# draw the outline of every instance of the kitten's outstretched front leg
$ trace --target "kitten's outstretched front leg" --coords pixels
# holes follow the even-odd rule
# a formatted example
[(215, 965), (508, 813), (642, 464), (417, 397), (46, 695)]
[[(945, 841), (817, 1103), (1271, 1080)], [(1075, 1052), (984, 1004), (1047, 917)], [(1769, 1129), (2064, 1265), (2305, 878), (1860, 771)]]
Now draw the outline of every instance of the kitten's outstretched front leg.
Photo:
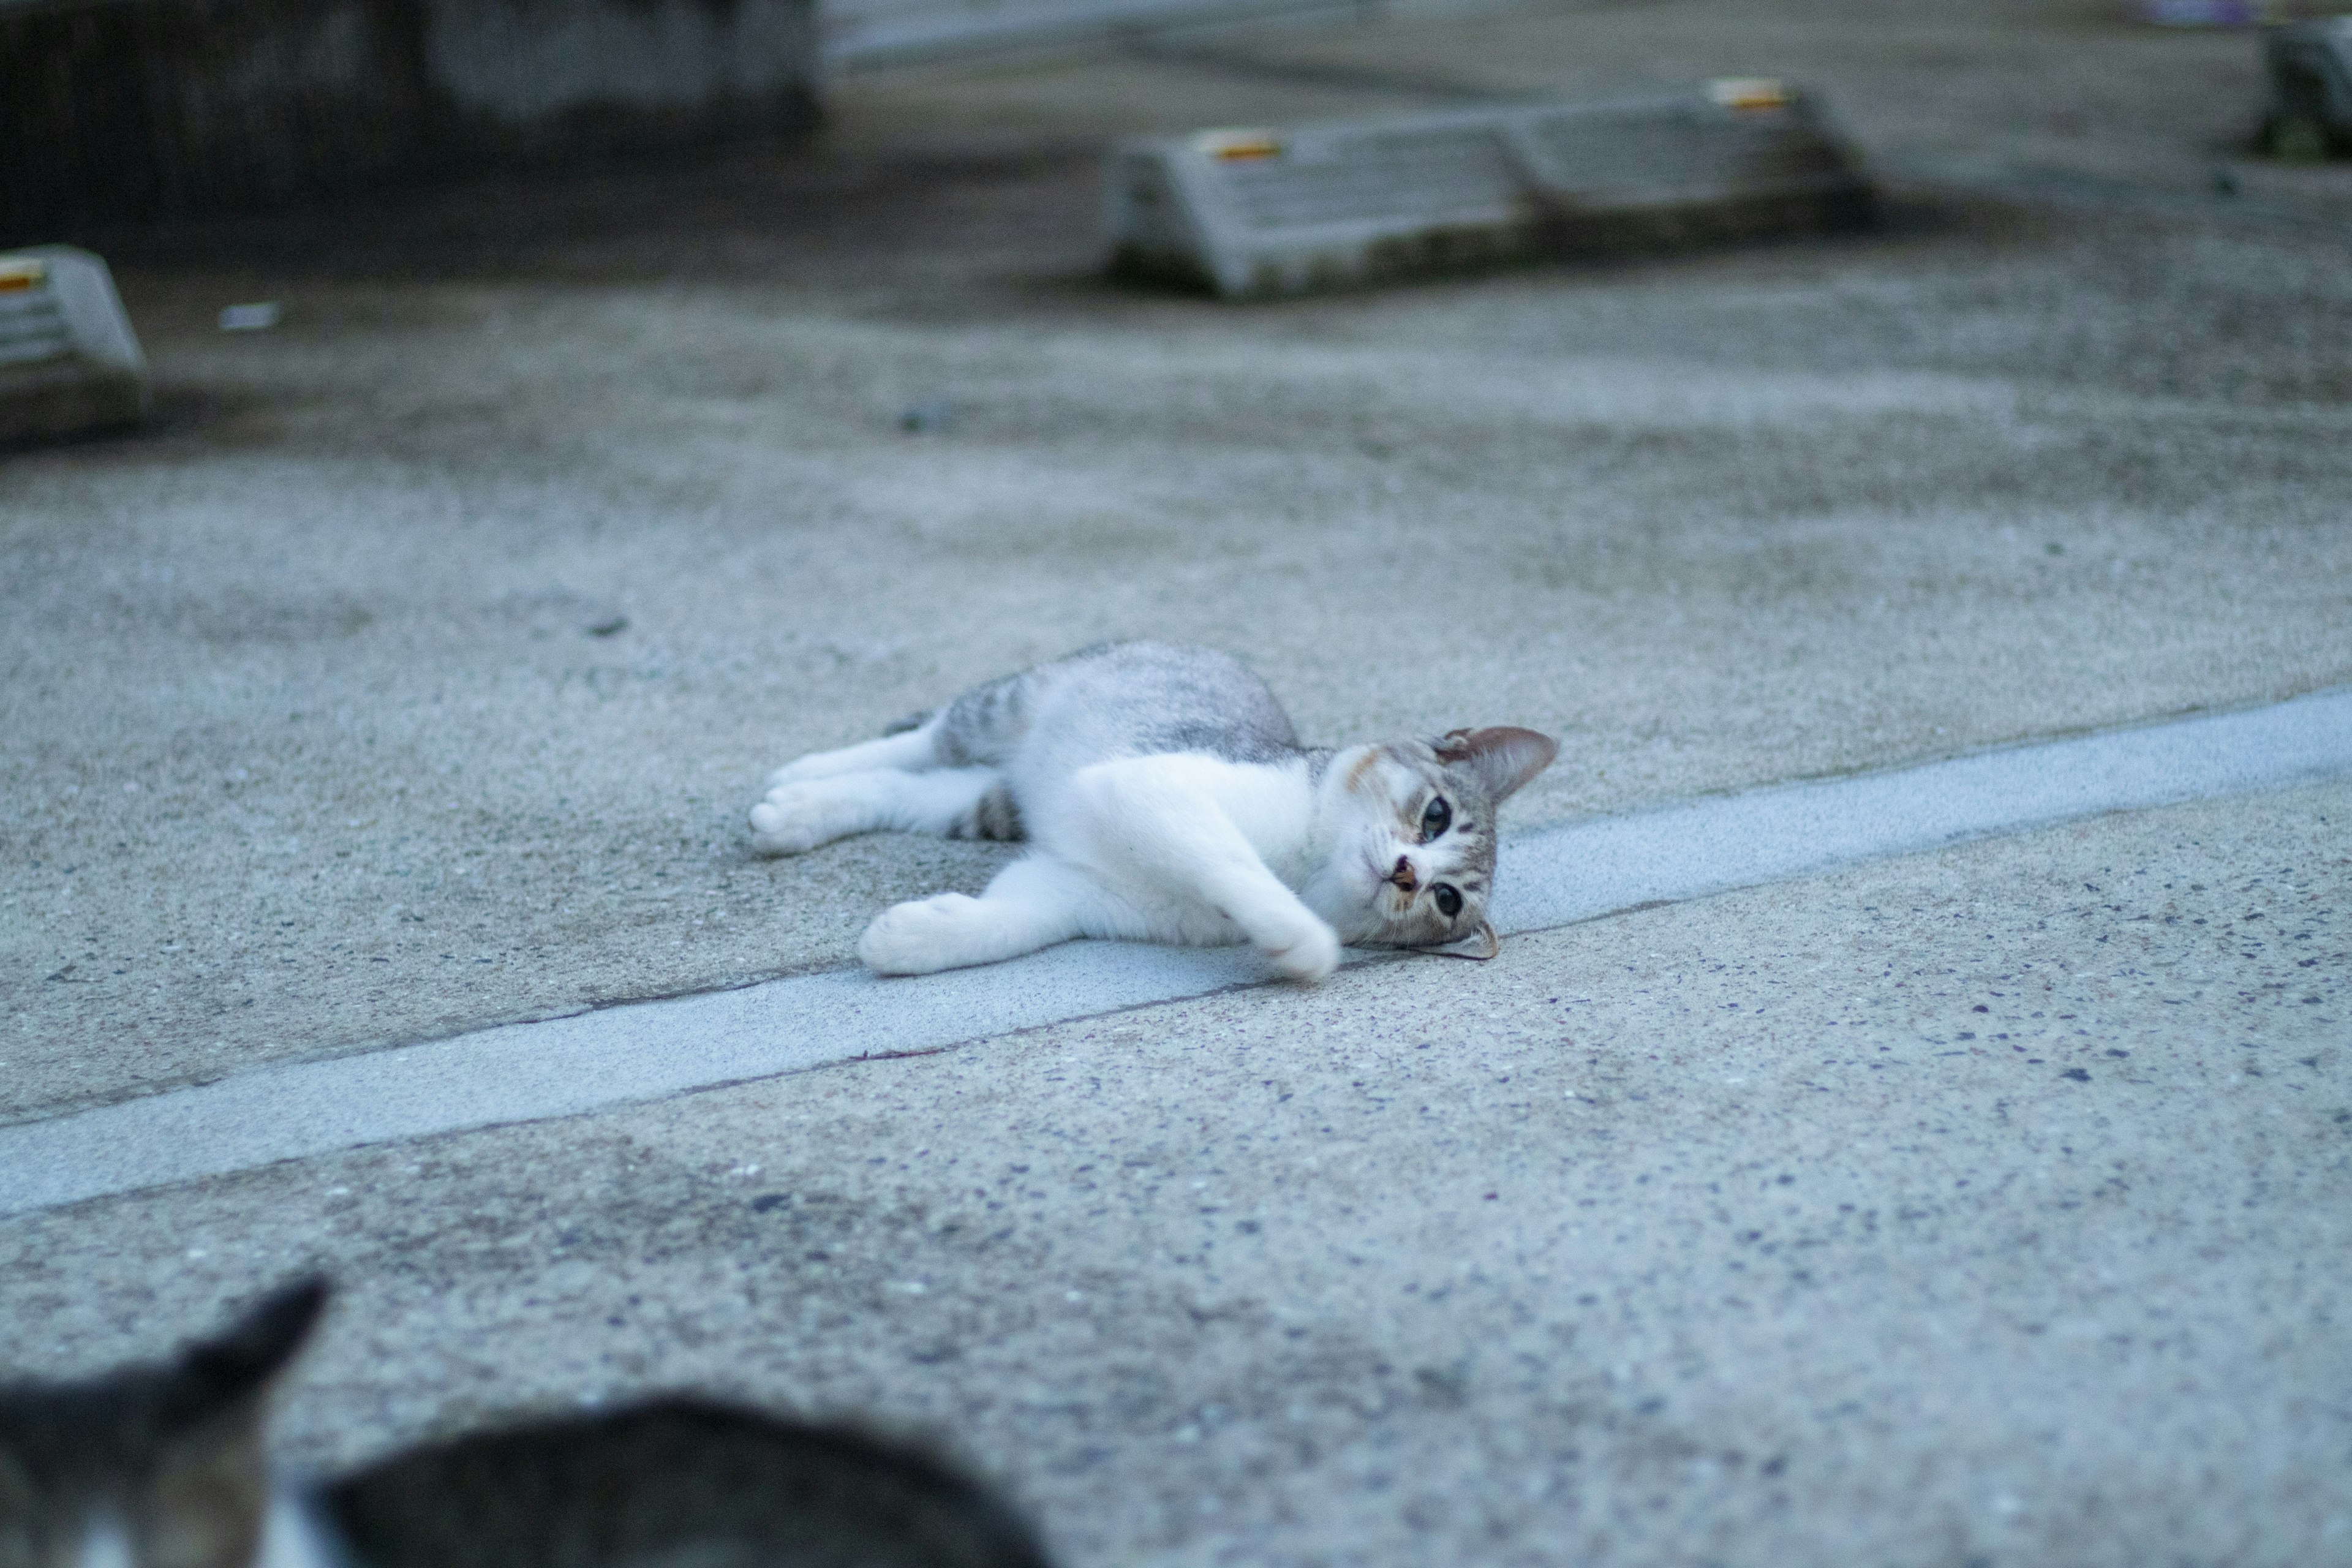
[(873, 921), (858, 942), (858, 955), (876, 973), (907, 975), (999, 962), (1083, 935), (1103, 894), (1075, 870), (1045, 857), (1031, 856), (1004, 868), (979, 899), (955, 892), (895, 905)]

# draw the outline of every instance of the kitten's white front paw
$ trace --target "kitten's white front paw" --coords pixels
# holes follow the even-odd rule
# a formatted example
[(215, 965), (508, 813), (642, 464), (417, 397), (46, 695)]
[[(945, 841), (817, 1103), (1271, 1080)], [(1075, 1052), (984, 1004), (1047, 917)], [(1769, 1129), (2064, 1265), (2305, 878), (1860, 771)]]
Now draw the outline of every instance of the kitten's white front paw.
[(1308, 984), (1319, 982), (1336, 970), (1340, 955), (1340, 944), (1332, 928), (1309, 913), (1296, 927), (1280, 934), (1276, 942), (1260, 943), (1277, 972), (1286, 978)]
[(926, 973), (970, 963), (967, 941), (980, 900), (961, 893), (943, 893), (923, 900), (901, 903), (884, 911), (870, 923), (857, 945), (858, 958), (878, 975), (906, 975)]
[(841, 836), (831, 821), (825, 802), (809, 791), (787, 785), (772, 789), (766, 799), (752, 808), (750, 816), (754, 849), (772, 855), (801, 854)]

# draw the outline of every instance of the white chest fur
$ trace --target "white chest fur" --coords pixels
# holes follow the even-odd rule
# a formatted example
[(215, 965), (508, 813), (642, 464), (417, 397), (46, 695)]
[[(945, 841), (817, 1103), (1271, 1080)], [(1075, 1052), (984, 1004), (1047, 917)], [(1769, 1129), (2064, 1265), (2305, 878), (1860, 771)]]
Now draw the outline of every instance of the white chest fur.
[(989, 962), (1078, 935), (1209, 945), (1250, 941), (1264, 949), (1282, 973), (1319, 979), (1338, 963), (1339, 938), (1297, 896), (1315, 862), (1318, 794), (1305, 759), (1268, 764), (1239, 763), (1200, 753), (1177, 752), (1118, 758), (1018, 780), (1034, 849), (999, 875), (981, 899), (949, 893), (897, 906), (876, 920), (858, 945), (860, 956), (879, 973), (910, 973)]
[(1113, 761), (1087, 767), (1045, 785), (1033, 832), (1038, 847), (1091, 869), (1140, 897), (1197, 902), (1197, 889), (1187, 875), (1171, 883), (1151, 871), (1192, 855), (1213, 854), (1210, 844), (1229, 827), (1281, 882), (1295, 890), (1305, 884), (1315, 853), (1316, 795), (1304, 763), (1279, 764), (1239, 763), (1200, 753), (1176, 753)]

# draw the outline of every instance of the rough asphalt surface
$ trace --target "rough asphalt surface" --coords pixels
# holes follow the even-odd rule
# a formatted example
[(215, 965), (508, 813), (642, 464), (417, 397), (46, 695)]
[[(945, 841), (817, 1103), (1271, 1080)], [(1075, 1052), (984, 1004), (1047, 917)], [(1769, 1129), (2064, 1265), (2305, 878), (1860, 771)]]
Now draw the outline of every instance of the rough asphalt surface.
[[(158, 371), (163, 416), (148, 435), (0, 456), (0, 1119), (39, 1118), (256, 1067), (834, 965), (885, 901), (986, 879), (1003, 851), (895, 837), (759, 861), (740, 826), (764, 769), (1007, 668), (1108, 634), (1196, 637), (1249, 657), (1317, 740), (1515, 721), (1562, 736), (1562, 760), (1515, 810), (1523, 826), (2352, 684), (2352, 176), (2240, 157), (2256, 92), (2249, 37), (2129, 28), (2095, 6), (1678, 3), (1238, 30), (1161, 46), (842, 83), (826, 139), (663, 166), (398, 195), (350, 209), (100, 236)], [(1062, 1025), (937, 1057), (838, 1067), (604, 1114), (333, 1155), (0, 1221), (0, 1369), (58, 1374), (155, 1352), (293, 1268), (330, 1267), (347, 1293), (280, 1412), (285, 1460), (329, 1464), (504, 1412), (690, 1384), (934, 1433), (1027, 1502), (1070, 1563), (2352, 1563), (2352, 785), (2128, 814), (1520, 939), (1493, 965), (1407, 963)], [(1115, 132), (1407, 108), (1444, 96), (1778, 71), (1821, 86), (1894, 178), (1888, 223), (1861, 237), (1547, 268), (1244, 310), (1110, 288), (1093, 277), (1093, 154)], [(222, 305), (283, 300), (278, 331), (219, 334)]]

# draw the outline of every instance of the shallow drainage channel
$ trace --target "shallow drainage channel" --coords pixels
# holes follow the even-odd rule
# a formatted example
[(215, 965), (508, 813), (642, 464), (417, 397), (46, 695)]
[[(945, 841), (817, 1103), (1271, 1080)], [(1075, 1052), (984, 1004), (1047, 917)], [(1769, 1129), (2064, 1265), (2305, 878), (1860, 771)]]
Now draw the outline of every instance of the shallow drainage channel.
[[(1186, 950), (1082, 942), (1001, 965), (887, 983), (854, 970), (809, 974), (739, 990), (623, 1006), (318, 1062), (273, 1068), (95, 1110), (0, 1128), (0, 1214), (22, 1212), (360, 1146), (503, 1123), (556, 1118), (874, 1056), (937, 1049), (1024, 1029), (1265, 981), (1265, 967), (1247, 949)], [(2253, 710), (2020, 747), (1887, 773), (1754, 792), (1537, 832), (1507, 842), (1494, 920), (1507, 935), (2099, 814), (2257, 791), (2352, 773), (2352, 691), (2336, 691)]]

